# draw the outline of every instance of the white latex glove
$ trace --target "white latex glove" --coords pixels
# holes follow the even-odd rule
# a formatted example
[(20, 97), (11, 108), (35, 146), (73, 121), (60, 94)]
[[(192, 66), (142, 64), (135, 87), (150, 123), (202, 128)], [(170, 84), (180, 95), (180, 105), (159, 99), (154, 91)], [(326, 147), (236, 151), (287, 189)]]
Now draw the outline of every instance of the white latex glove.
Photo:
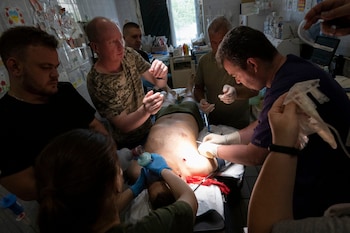
[(213, 143), (205, 142), (204, 142), (199, 145), (198, 150), (200, 154), (210, 159), (217, 157), (217, 148), (219, 145)]
[(200, 110), (206, 114), (208, 114), (214, 110), (215, 108), (215, 104), (212, 104), (208, 103), (206, 99), (201, 99), (199, 105)]
[(237, 97), (237, 93), (235, 88), (234, 87), (227, 84), (225, 84), (222, 90), (223, 94), (218, 95), (218, 98), (223, 102), (226, 104), (230, 104), (234, 102)]
[(203, 138), (203, 142), (207, 142), (224, 145), (236, 144), (240, 144), (241, 142), (240, 133), (237, 131), (234, 132), (229, 134), (221, 135), (215, 134), (213, 133), (209, 134)]
[(125, 171), (130, 165), (133, 158), (133, 154), (131, 150), (127, 148), (123, 148), (119, 150), (117, 150), (117, 153), (122, 170)]

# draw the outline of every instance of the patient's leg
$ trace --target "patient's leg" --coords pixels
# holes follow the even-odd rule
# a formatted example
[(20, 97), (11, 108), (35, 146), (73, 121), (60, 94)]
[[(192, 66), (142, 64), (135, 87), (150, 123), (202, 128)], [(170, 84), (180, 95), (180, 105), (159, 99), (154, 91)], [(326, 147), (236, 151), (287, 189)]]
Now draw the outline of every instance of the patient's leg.
[(185, 95), (183, 100), (181, 101), (183, 102), (187, 102), (185, 101), (192, 102), (196, 102), (193, 91), (194, 85), (194, 78), (195, 78), (194, 74), (192, 74), (190, 79), (188, 81), (187, 86), (185, 90)]

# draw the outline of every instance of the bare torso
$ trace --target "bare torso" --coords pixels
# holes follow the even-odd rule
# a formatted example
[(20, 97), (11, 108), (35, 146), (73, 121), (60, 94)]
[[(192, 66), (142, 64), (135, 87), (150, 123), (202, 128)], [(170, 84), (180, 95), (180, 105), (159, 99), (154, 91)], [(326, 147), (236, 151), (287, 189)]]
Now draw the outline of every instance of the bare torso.
[(196, 175), (205, 176), (215, 170), (217, 166), (216, 161), (200, 155), (197, 149), (198, 126), (196, 121), (192, 115), (187, 113), (174, 113), (160, 117), (152, 127), (146, 143), (144, 147), (146, 152), (157, 153), (163, 156), (168, 164), (174, 172), (184, 179), (189, 176), (194, 176)]

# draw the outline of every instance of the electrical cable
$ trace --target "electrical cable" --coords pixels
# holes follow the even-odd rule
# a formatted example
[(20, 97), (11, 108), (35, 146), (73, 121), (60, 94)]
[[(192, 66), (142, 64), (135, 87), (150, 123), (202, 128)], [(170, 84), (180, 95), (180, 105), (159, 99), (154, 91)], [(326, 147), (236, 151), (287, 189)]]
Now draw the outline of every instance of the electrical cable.
[[(315, 48), (330, 52), (333, 52), (334, 48), (322, 45), (314, 42), (309, 33), (305, 30), (303, 28), (306, 22), (304, 19), (299, 25), (298, 28), (298, 35), (302, 41), (303, 41), (307, 44), (314, 48)], [(322, 20), (319, 20), (317, 23), (317, 24), (322, 22)]]

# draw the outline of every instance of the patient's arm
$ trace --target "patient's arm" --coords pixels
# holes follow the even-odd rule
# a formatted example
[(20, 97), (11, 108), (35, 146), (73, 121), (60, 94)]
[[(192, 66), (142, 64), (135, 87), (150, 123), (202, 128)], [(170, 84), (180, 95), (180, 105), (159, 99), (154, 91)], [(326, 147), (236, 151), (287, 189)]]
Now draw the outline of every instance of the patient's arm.
[(189, 176), (200, 175), (205, 176), (216, 170), (217, 166), (216, 160), (208, 159), (200, 155), (197, 149), (198, 126), (196, 121), (192, 115), (187, 113), (173, 113), (168, 115), (163, 116), (158, 119), (151, 129), (145, 146), (145, 151), (153, 153), (157, 153), (163, 156), (170, 167), (174, 172), (184, 179)]

